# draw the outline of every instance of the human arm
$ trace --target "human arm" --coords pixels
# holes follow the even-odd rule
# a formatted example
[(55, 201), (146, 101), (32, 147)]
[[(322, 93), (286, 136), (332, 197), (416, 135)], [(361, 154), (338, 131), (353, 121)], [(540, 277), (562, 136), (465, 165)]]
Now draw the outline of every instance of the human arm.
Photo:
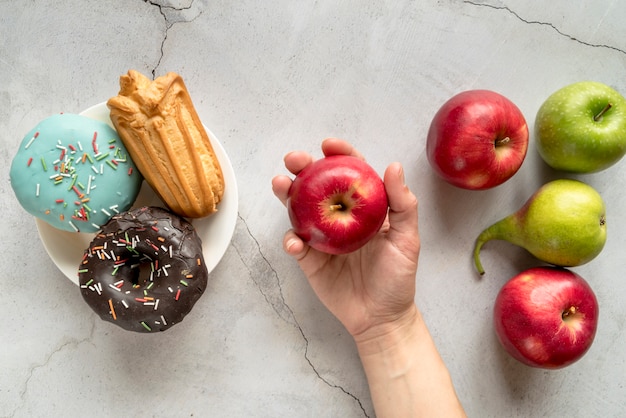
[(465, 413), (456, 395), (451, 378), (417, 307), (413, 305), (404, 318), (368, 331), (367, 335), (360, 335), (355, 337), (359, 355), (367, 377), (373, 404), (378, 417), (464, 417)]
[[(296, 236), (291, 230), (286, 233), (283, 242), (284, 250), (296, 259), (313, 289), (322, 302), (342, 323), (355, 340), (368, 381), (375, 410), (378, 417), (447, 416), (465, 416), (457, 398), (449, 374), (415, 303), (415, 280), (420, 244), (417, 226), (417, 199), (405, 184), (402, 166), (395, 162), (385, 170), (384, 181), (390, 205), (389, 214), (379, 233), (362, 248), (350, 254), (333, 256), (314, 250)], [(321, 144), (324, 155), (348, 154), (362, 158), (361, 154), (348, 143), (337, 139), (328, 139)], [(308, 153), (292, 152), (285, 157), (286, 168), (295, 175), (314, 160)], [(286, 205), (291, 180), (288, 176), (276, 176), (272, 181), (273, 192)]]

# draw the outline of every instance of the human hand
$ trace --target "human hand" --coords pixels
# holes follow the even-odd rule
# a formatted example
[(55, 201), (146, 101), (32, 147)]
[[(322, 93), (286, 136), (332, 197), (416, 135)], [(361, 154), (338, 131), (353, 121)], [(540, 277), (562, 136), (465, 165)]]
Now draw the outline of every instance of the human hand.
[[(283, 240), (284, 250), (296, 259), (314, 291), (322, 302), (342, 323), (353, 337), (357, 339), (371, 333), (382, 332), (377, 330), (414, 316), (416, 310), (414, 302), (416, 273), (420, 244), (418, 232), (417, 199), (404, 183), (403, 167), (398, 163), (392, 163), (385, 171), (383, 178), (390, 206), (388, 216), (380, 230), (364, 247), (350, 254), (331, 255), (315, 250), (302, 241), (292, 230), (287, 231)], [(322, 141), (322, 150), (325, 156), (343, 154), (364, 158), (351, 144), (339, 139), (330, 138)], [(304, 152), (291, 152), (284, 157), (285, 167), (295, 175), (312, 162), (314, 157)], [(289, 176), (280, 175), (272, 178), (273, 193), (286, 205), (292, 180)]]

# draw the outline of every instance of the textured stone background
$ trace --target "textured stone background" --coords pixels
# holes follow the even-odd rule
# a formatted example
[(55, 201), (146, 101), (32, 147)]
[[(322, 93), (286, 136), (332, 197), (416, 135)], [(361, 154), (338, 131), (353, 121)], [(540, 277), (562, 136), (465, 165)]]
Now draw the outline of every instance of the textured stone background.
[[(340, 136), (353, 142), (379, 172), (396, 159), (405, 165), (408, 183), (420, 200), (420, 228), (423, 246), (417, 278), (417, 300), (452, 374), (459, 395), (470, 417), (537, 416), (603, 417), (624, 415), (626, 362), (623, 347), (626, 312), (623, 306), (626, 229), (626, 162), (582, 179), (599, 189), (607, 203), (609, 238), (603, 254), (589, 264), (575, 269), (593, 285), (601, 305), (601, 321), (594, 346), (582, 360), (567, 369), (551, 372), (527, 368), (508, 357), (498, 346), (491, 325), (491, 309), (499, 287), (512, 275), (538, 262), (521, 250), (505, 243), (490, 243), (482, 252), (487, 275), (478, 280), (469, 257), (475, 236), (488, 224), (517, 209), (541, 183), (565, 175), (551, 171), (541, 162), (532, 143), (521, 171), (506, 184), (485, 192), (462, 191), (445, 184), (432, 173), (424, 155), (425, 136), (432, 116), (445, 99), (462, 90), (485, 87), (506, 95), (522, 109), (530, 126), (540, 105), (551, 92), (576, 80), (595, 79), (626, 93), (626, 2), (528, 2), (520, 0), (442, 1), (278, 1), (0, 0), (0, 164), (7, 180), (0, 185), (0, 226), (6, 236), (0, 243), (5, 259), (0, 265), (0, 417), (65, 416), (374, 417), (366, 382), (351, 338), (317, 300), (294, 262), (283, 254), (280, 243), (288, 224), (287, 213), (271, 193), (270, 177), (285, 172), (281, 156), (296, 148), (320, 155), (319, 143), (326, 136)], [(56, 112), (79, 112), (118, 93), (118, 77), (132, 67), (154, 77), (171, 70), (183, 75), (201, 117), (227, 149), (239, 182), (239, 215), (232, 243), (211, 276), (209, 290), (182, 324), (161, 335), (134, 335), (99, 320), (83, 302), (75, 285), (64, 277), (45, 252), (32, 218), (19, 207), (8, 181), (9, 164), (23, 135), (42, 119)]]

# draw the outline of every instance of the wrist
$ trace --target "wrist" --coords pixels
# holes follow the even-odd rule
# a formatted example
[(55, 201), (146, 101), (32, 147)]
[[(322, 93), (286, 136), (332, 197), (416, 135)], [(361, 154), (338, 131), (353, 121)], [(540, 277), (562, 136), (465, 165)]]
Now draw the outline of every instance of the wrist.
[(419, 330), (419, 325), (422, 321), (421, 315), (414, 302), (404, 313), (393, 320), (376, 325), (358, 334), (353, 336), (355, 342), (358, 350), (361, 357), (371, 355), (377, 355), (400, 347), (417, 337)]
[(404, 417), (413, 416), (453, 416), (464, 417), (465, 415), (456, 395), (451, 377), (415, 304), (394, 320), (372, 327), (364, 332), (354, 336), (370, 389), (376, 414), (381, 417), (394, 416)]

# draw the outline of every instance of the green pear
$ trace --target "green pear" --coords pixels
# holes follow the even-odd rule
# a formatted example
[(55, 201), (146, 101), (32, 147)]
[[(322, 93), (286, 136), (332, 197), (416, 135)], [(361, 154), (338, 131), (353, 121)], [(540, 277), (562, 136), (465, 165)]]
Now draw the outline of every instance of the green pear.
[(489, 240), (504, 240), (523, 248), (542, 261), (558, 266), (569, 267), (585, 264), (597, 256), (603, 248), (606, 240), (606, 224), (605, 205), (599, 193), (592, 187), (580, 181), (568, 179), (559, 179), (545, 184), (533, 194), (519, 210), (488, 227), (477, 237), (473, 253), (475, 266), (480, 274), (485, 274), (479, 257), (482, 246)]

